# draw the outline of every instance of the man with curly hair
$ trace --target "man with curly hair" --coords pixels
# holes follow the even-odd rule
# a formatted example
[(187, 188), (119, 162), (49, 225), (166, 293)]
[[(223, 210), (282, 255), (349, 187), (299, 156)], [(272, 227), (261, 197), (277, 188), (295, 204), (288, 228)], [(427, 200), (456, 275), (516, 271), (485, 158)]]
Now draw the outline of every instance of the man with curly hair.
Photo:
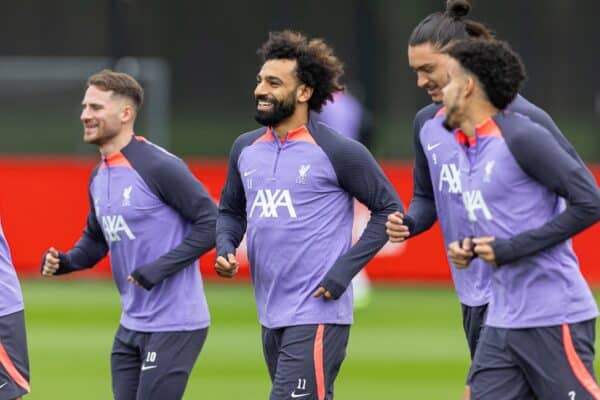
[(506, 43), (497, 41), (465, 40), (453, 44), (445, 51), (451, 58), (448, 64), (449, 82), (442, 90), (445, 113), (425, 122), (420, 135), (426, 143), (436, 143), (437, 158), (430, 152), (426, 155), (434, 187), (445, 186), (443, 170), (445, 165), (458, 165), (454, 178), (461, 189), (456, 198), (463, 204), (461, 214), (456, 216), (456, 236), (448, 246), (449, 257), (456, 268), (479, 268), (470, 264), (475, 256), (492, 267), (491, 294), (485, 326), (480, 337), (469, 378), (472, 399), (600, 399), (600, 389), (595, 381), (593, 368), (595, 325), (598, 309), (591, 292), (580, 271), (569, 238), (600, 220), (600, 192), (592, 175), (554, 139), (550, 131), (527, 117), (505, 109), (515, 98), (525, 75), (521, 60)]
[[(421, 129), (427, 121), (445, 112), (442, 102), (442, 88), (448, 83), (447, 56), (442, 50), (452, 42), (469, 38), (484, 40), (495, 40), (492, 32), (488, 27), (470, 17), (471, 5), (467, 0), (446, 0), (445, 12), (436, 12), (427, 16), (414, 28), (408, 41), (408, 60), (417, 77), (417, 85), (428, 92), (432, 102), (416, 112), (413, 124), (413, 145), (415, 155), (413, 177), (413, 195), (406, 216), (396, 212), (388, 217), (387, 227), (390, 241), (401, 242), (428, 231), (438, 219), (447, 246), (457, 227), (462, 225), (465, 221), (457, 221), (455, 209), (463, 205), (455, 200), (460, 187), (452, 175), (457, 165), (449, 164), (444, 170), (443, 186), (433, 186), (432, 181), (438, 179), (428, 167), (427, 156), (437, 157), (440, 153), (436, 142), (428, 142), (421, 137)], [(449, 264), (456, 293), (461, 307), (463, 327), (472, 359), (474, 355), (491, 296), (491, 281), (492, 267), (476, 257), (471, 263), (477, 267), (466, 269), (459, 269)], [(563, 134), (548, 113), (518, 94), (507, 107), (508, 110), (525, 115), (551, 132), (553, 139), (571, 155), (581, 166), (586, 167), (572, 145)]]
[[(245, 232), (259, 319), (262, 326), (263, 351), (272, 382), (270, 400), (295, 398), (310, 399), (333, 399), (333, 384), (344, 358), (353, 316), (351, 280), (386, 242), (385, 223), (387, 215), (402, 206), (392, 186), (376, 162), (363, 145), (340, 134), (311, 117), (311, 111), (318, 112), (334, 93), (344, 89), (339, 82), (344, 67), (326, 43), (319, 39), (309, 39), (298, 32), (271, 32), (268, 40), (258, 51), (263, 61), (255, 87), (256, 113), (255, 118), (263, 127), (243, 134), (237, 138), (231, 149), (227, 180), (221, 195), (217, 229), (217, 272), (224, 277), (235, 276), (238, 266), (235, 254)], [(354, 197), (371, 209), (371, 218), (361, 238), (351, 247)]]

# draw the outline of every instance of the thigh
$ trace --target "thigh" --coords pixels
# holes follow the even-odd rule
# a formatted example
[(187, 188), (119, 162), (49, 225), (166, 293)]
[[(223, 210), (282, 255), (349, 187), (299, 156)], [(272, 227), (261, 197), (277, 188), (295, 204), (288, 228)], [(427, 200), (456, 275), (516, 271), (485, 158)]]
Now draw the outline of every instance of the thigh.
[(27, 345), (24, 317), (24, 312), (20, 311), (4, 316), (0, 317), (0, 400), (5, 400), (17, 398), (30, 392), (29, 383), (29, 365)]
[(551, 400), (556, 399), (567, 399), (571, 400), (600, 399), (600, 389), (596, 382), (593, 367), (595, 331), (595, 319), (578, 323), (547, 327), (511, 331), (510, 340), (515, 355), (515, 359), (520, 365), (538, 398)]
[(139, 400), (161, 400), (166, 399), (173, 400), (182, 399), (190, 373), (206, 339), (208, 327), (200, 330), (150, 333), (149, 338), (142, 348), (142, 360), (137, 398)]
[(488, 306), (487, 304), (480, 306), (472, 307), (461, 304), (462, 310), (463, 327), (469, 348), (470, 352), (471, 360), (473, 359), (482, 328), (484, 324)]
[(525, 376), (517, 364), (513, 361), (507, 343), (507, 330), (487, 326), (482, 331), (475, 356), (473, 360), (468, 381), (472, 400), (531, 400), (535, 399)]
[(281, 341), (284, 329), (282, 328), (274, 329), (270, 329), (263, 326), (261, 331), (262, 341), (263, 353), (272, 383), (275, 378), (281, 343)]
[(113, 395), (115, 400), (135, 400), (137, 395), (140, 372), (141, 360), (141, 354), (140, 347), (145, 339), (145, 334), (129, 330), (119, 325), (113, 344), (111, 355), (111, 371)]
[(304, 400), (332, 400), (334, 383), (346, 353), (350, 326), (346, 325), (338, 325), (320, 324), (289, 327), (285, 328), (282, 336), (276, 372), (270, 397), (271, 400), (293, 399), (300, 398)]

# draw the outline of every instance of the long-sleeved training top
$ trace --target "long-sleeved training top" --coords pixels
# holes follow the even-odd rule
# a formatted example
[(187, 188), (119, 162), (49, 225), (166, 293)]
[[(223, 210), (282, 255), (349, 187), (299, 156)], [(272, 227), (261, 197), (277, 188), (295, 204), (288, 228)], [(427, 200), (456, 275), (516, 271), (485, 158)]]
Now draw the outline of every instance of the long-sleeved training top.
[[(273, 130), (264, 127), (241, 135), (233, 144), (230, 156), (227, 180), (221, 195), (217, 228), (217, 255), (234, 254), (245, 232), (247, 236), (247, 246), (260, 324), (269, 328), (318, 323), (351, 324), (353, 318), (351, 280), (387, 241), (385, 226), (387, 215), (402, 208), (396, 193), (379, 166), (364, 146), (337, 133), (324, 124), (316, 122), (311, 118), (307, 125), (289, 133), (281, 141)], [(353, 220), (353, 196), (371, 210), (371, 218), (361, 238), (351, 248), (351, 239)], [(337, 301), (311, 297), (319, 285), (327, 288)]]
[[(90, 209), (84, 234), (68, 253), (60, 253), (60, 274), (92, 267), (109, 252), (112, 274), (121, 297), (122, 312), (121, 324), (128, 329), (147, 332), (194, 330), (207, 327), (211, 323), (198, 264), (199, 256), (214, 247), (217, 208), (203, 186), (193, 175), (182, 160), (140, 137), (134, 137), (121, 151), (103, 159), (93, 172), (89, 183)], [(127, 281), (130, 274), (144, 287), (139, 287)]]
[[(416, 115), (413, 126), (413, 135), (415, 155), (415, 160), (413, 178), (413, 196), (407, 213), (412, 237), (417, 235), (430, 228), (439, 217), (440, 211), (436, 209), (435, 199), (434, 195), (440, 192), (436, 186), (432, 184), (432, 178), (427, 160), (427, 154), (435, 149), (428, 150), (428, 146), (434, 146), (435, 142), (422, 144), (420, 135), (422, 126), (437, 114), (443, 112), (441, 103), (433, 103), (421, 109)], [(478, 259), (473, 259), (472, 264), (473, 268), (459, 270), (450, 265), (455, 288), (460, 302), (468, 306), (479, 306), (488, 303), (491, 297), (491, 266)], [(585, 165), (576, 152), (573, 146), (567, 140), (547, 113), (519, 95), (508, 107), (509, 110), (525, 115), (548, 130), (556, 142), (575, 160), (583, 166)]]
[[(446, 244), (467, 237), (494, 237), (493, 246), (497, 267), (491, 267), (491, 294), (486, 322), (489, 326), (504, 328), (527, 328), (579, 322), (597, 317), (598, 310), (591, 292), (580, 271), (578, 262), (571, 245), (570, 237), (600, 220), (600, 192), (592, 175), (581, 162), (566, 151), (547, 129), (520, 114), (509, 111), (501, 111), (476, 128), (476, 136), (469, 138), (460, 131), (449, 132), (443, 125), (445, 115), (440, 115), (425, 123), (420, 134), (421, 145), (425, 149), (439, 217)], [(474, 269), (476, 273), (486, 264), (479, 260), (463, 270), (452, 269), (456, 276)]]
[(14, 313), (23, 310), (24, 306), (20, 284), (14, 268), (13, 266), (9, 247), (0, 223), (0, 317)]

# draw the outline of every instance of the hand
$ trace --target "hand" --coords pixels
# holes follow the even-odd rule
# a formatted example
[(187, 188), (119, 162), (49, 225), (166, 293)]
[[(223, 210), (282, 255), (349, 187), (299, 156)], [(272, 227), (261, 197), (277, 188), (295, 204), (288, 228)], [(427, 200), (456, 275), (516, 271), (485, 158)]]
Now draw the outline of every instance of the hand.
[(45, 257), (44, 264), (42, 270), (42, 275), (47, 277), (55, 275), (60, 265), (59, 253), (54, 247), (50, 247)]
[(239, 265), (234, 255), (229, 253), (226, 258), (222, 256), (217, 257), (215, 265), (215, 269), (218, 275), (227, 278), (231, 278), (237, 274), (239, 267)]
[(134, 284), (135, 285), (139, 287), (143, 287), (137, 280), (130, 275), (127, 277), (127, 281)]
[(323, 287), (319, 287), (315, 293), (314, 292), (313, 297), (317, 298), (323, 296), (326, 300), (333, 299), (333, 295), (325, 288)]
[(474, 251), (477, 255), (477, 256), (493, 266), (496, 266), (496, 262), (495, 255), (493, 248), (490, 244), (495, 241), (495, 237), (480, 237), (473, 239), (474, 247)]
[(386, 233), (390, 242), (395, 243), (400, 243), (404, 241), (408, 238), (410, 234), (409, 229), (404, 223), (404, 215), (397, 211), (389, 215), (388, 214), (386, 225)]
[(468, 267), (470, 263), (474, 256), (472, 249), (473, 245), (471, 238), (466, 238), (461, 241), (463, 242), (455, 241), (450, 243), (448, 247), (448, 255), (452, 263), (455, 267), (460, 269)]

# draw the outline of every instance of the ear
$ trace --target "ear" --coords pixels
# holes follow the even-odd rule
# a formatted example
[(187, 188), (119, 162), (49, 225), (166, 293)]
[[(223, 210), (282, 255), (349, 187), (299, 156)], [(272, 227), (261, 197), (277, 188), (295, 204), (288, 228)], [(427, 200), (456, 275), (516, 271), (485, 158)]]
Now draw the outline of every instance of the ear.
[(120, 114), (121, 120), (124, 124), (125, 123), (132, 121), (135, 117), (136, 112), (134, 107), (132, 104), (126, 103), (123, 107)]
[(464, 96), (467, 97), (471, 97), (474, 93), (476, 89), (477, 84), (472, 76), (467, 76), (466, 78), (466, 82), (464, 92)]
[(301, 103), (305, 103), (309, 101), (312, 96), (314, 89), (304, 84), (301, 84), (297, 89), (297, 101)]

